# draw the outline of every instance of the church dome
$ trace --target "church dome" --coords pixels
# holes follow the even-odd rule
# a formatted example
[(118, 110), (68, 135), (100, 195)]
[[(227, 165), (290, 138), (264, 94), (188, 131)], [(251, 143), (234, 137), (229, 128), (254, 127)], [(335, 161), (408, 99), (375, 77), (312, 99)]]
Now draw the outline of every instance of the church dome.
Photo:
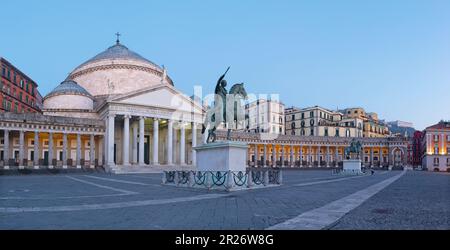
[(43, 98), (43, 108), (47, 110), (93, 110), (93, 96), (85, 89), (76, 82), (72, 80), (66, 79), (48, 94)]
[(100, 96), (118, 95), (133, 92), (144, 88), (162, 84), (168, 84), (173, 85), (172, 81), (166, 74), (165, 69), (129, 49), (118, 41), (112, 46), (80, 65), (70, 74), (69, 78), (77, 82), (95, 97)]

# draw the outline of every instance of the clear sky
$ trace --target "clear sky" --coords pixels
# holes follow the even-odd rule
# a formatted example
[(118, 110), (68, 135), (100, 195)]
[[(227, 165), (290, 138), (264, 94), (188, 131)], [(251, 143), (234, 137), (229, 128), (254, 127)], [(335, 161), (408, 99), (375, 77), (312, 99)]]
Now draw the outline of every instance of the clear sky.
[(205, 91), (213, 91), (215, 82), (227, 66), (232, 66), (227, 78), (229, 83), (244, 82), (248, 93), (277, 93), (286, 106), (304, 107), (318, 105), (331, 109), (358, 106), (377, 113), (381, 119), (412, 121), (418, 130), (444, 119), (450, 119), (450, 1), (417, 0), (335, 1), (263, 1), (259, 0), (233, 1), (196, 1), (192, 0), (168, 1), (28, 1), (2, 1), (0, 8), (0, 54), (38, 82), (40, 91), (44, 96), (58, 84), (78, 65), (114, 44), (116, 31), (122, 32), (121, 42), (131, 49), (160, 65), (165, 65), (177, 88), (188, 95), (193, 94), (193, 85), (202, 85)]

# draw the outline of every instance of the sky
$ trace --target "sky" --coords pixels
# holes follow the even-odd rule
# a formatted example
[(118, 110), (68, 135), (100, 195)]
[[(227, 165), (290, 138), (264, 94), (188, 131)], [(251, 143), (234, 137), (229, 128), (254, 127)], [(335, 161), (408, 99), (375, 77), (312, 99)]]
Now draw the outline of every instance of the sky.
[(38, 83), (41, 94), (45, 95), (65, 79), (74, 68), (114, 44), (116, 31), (122, 33), (121, 42), (129, 48), (159, 65), (165, 65), (177, 89), (192, 96), (194, 85), (202, 85), (204, 94), (212, 92), (219, 76), (230, 66), (226, 79), (230, 83), (244, 82), (248, 93), (261, 94), (279, 94), (279, 98), (286, 106), (307, 107), (318, 105), (330, 109), (353, 107), (363, 107), (369, 112), (376, 112), (381, 119), (410, 121), (420, 130), (443, 119), (450, 121), (450, 0), (429, 0), (325, 1), (267, 1), (263, 0), (227, 1), (188, 0), (170, 1), (69, 1), (15, 1), (3, 1), (0, 7), (1, 32), (0, 39), (0, 54)]

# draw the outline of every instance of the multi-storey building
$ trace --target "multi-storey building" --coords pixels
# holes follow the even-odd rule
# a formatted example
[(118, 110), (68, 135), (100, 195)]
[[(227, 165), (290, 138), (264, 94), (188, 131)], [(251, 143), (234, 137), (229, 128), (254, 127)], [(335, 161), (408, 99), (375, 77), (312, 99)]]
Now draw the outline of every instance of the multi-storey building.
[(287, 108), (285, 112), (286, 128), (286, 135), (317, 136), (344, 137), (362, 137), (363, 125), (363, 120), (357, 117), (346, 117), (343, 113), (326, 109), (319, 106), (300, 109), (295, 107)]
[(442, 121), (432, 126), (428, 127), (424, 130), (424, 134), (422, 142), (424, 152), (423, 153), (422, 163), (422, 167), (429, 169), (427, 170), (442, 171), (450, 171), (450, 121)]
[(408, 146), (408, 161), (411, 166), (416, 167), (421, 165), (422, 163), (422, 157), (423, 151), (422, 147), (423, 133), (422, 131), (415, 131), (412, 137)]
[(384, 122), (378, 119), (378, 115), (372, 112), (367, 114), (363, 108), (348, 108), (342, 111), (342, 112), (346, 118), (357, 118), (362, 120), (364, 125), (363, 126), (363, 137), (386, 137), (390, 135), (388, 127)]
[(256, 132), (278, 134), (285, 134), (285, 108), (284, 104), (278, 101), (269, 99), (259, 99), (250, 103), (245, 106), (246, 115), (248, 115), (248, 119), (247, 130), (251, 132)]
[(0, 112), (30, 113), (41, 112), (42, 99), (37, 89), (38, 85), (30, 78), (5, 59), (0, 57), (1, 72), (0, 89), (1, 92), (0, 97)]

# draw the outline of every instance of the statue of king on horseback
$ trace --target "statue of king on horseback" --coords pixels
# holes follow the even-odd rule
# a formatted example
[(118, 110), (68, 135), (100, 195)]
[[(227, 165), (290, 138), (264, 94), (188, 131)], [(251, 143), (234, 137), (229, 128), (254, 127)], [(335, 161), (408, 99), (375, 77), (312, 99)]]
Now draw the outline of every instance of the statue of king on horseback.
[(214, 102), (214, 106), (207, 111), (204, 123), (202, 127), (202, 135), (208, 130), (207, 143), (216, 142), (216, 129), (223, 123), (228, 130), (227, 135), (227, 140), (231, 140), (231, 130), (236, 129), (245, 128), (245, 121), (247, 117), (245, 115), (245, 110), (242, 102), (247, 99), (247, 94), (244, 88), (244, 83), (239, 83), (232, 86), (229, 93), (226, 91), (227, 81), (224, 79), (230, 67), (226, 71), (218, 80), (215, 89)]

